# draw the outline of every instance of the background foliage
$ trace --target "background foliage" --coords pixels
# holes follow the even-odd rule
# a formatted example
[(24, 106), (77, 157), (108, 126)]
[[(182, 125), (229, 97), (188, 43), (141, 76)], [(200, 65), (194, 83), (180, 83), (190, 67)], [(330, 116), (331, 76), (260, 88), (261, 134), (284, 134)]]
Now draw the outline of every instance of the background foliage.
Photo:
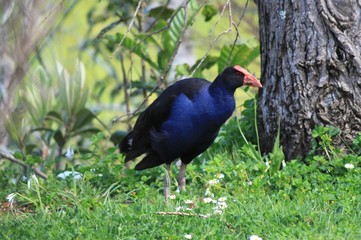
[[(361, 135), (354, 140), (354, 144), (345, 150), (332, 145), (332, 139), (339, 136), (339, 130), (331, 126), (320, 126), (313, 130), (313, 150), (303, 162), (296, 160), (285, 163), (278, 137), (270, 154), (262, 157), (258, 147), (259, 143), (257, 130), (255, 93), (246, 88), (237, 92), (237, 109), (234, 117), (224, 126), (212, 147), (196, 159), (187, 169), (188, 192), (177, 194), (168, 206), (164, 204), (162, 193), (164, 169), (160, 167), (139, 172), (123, 167), (123, 155), (118, 153), (116, 145), (134, 121), (135, 117), (168, 85), (180, 78), (194, 76), (212, 79), (228, 65), (239, 64), (259, 75), (259, 49), (256, 7), (252, 1), (168, 1), (110, 0), (102, 1), (63, 1), (39, 17), (46, 25), (51, 15), (55, 23), (27, 60), (27, 73), (19, 84), (14, 99), (12, 111), (6, 115), (6, 128), (9, 135), (8, 143), (1, 146), (0, 179), (2, 206), (0, 213), (0, 238), (8, 239), (16, 237), (22, 239), (38, 237), (61, 238), (129, 238), (144, 239), (155, 238), (182, 239), (189, 233), (196, 239), (232, 239), (247, 238), (254, 234), (266, 238), (357, 238), (360, 234), (359, 214), (360, 210), (359, 198)], [(156, 212), (183, 212), (189, 216), (164, 216)], [(206, 202), (208, 197), (214, 201)]]

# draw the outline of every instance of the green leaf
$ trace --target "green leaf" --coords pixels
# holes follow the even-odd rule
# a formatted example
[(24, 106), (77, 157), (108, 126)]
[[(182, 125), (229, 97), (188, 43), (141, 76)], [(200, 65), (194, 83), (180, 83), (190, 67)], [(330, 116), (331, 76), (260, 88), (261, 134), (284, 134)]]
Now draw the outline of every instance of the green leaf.
[(165, 20), (170, 18), (174, 12), (174, 10), (166, 7), (164, 6), (160, 6), (151, 9), (148, 14), (149, 16), (157, 19), (158, 20), (163, 19)]
[(16, 152), (12, 155), (17, 159), (19, 160), (23, 159), (23, 156), (21, 152), (19, 151), (14, 151)]
[(101, 132), (100, 129), (96, 128), (85, 128), (87, 129), (83, 129), (76, 131), (73, 132), (69, 135), (72, 137), (77, 135), (88, 134), (95, 134)]
[(114, 152), (118, 149), (115, 147), (110, 147), (110, 149), (109, 147), (107, 151), (108, 153), (109, 154), (115, 153)]
[(202, 11), (202, 15), (205, 17), (205, 21), (207, 22), (211, 20), (217, 13), (217, 11), (216, 7), (212, 5), (206, 4), (203, 9)]
[(171, 23), (170, 22), (170, 26), (167, 32), (169, 34), (170, 38), (170, 43), (171, 49), (175, 49), (174, 48), (179, 40), (184, 26), (185, 14), (185, 13), (184, 9), (181, 9), (175, 16)]
[(156, 82), (152, 81), (143, 82), (143, 81), (138, 80), (136, 81), (132, 81), (132, 87), (136, 89), (141, 89), (150, 90), (154, 89), (157, 85)]
[(273, 149), (271, 153), (270, 154), (270, 159), (271, 161), (270, 166), (271, 174), (273, 174), (277, 172), (279, 170), (282, 163), (285, 159), (285, 155), (284, 155), (282, 147), (280, 144), (280, 127), (278, 127), (278, 132), (275, 141)]
[(78, 112), (76, 116), (75, 115), (76, 120), (73, 126), (73, 130), (77, 130), (84, 127), (92, 121), (95, 117), (95, 116), (89, 109), (85, 108), (84, 108)]
[(55, 111), (52, 111), (48, 112), (45, 118), (45, 120), (52, 120), (57, 122), (61, 124), (65, 123), (64, 122), (63, 119), (59, 113)]
[(332, 138), (333, 137), (337, 136), (339, 135), (341, 131), (340, 128), (332, 126), (328, 126), (329, 132)]
[[(148, 52), (145, 47), (144, 44), (139, 44), (134, 40), (126, 36), (123, 42), (122, 43), (122, 47), (134, 53), (143, 59), (155, 69), (157, 69), (157, 66), (151, 59), (147, 54)], [(121, 33), (117, 33), (115, 36), (107, 35), (103, 37), (108, 40), (108, 44), (107, 45), (109, 49), (113, 52), (123, 38), (125, 36)]]
[(165, 70), (168, 63), (168, 59), (170, 56), (168, 55), (172, 53), (168, 51), (166, 51), (160, 50), (157, 55), (157, 60), (158, 66), (161, 71), (164, 71)]
[(58, 130), (54, 133), (53, 137), (56, 142), (58, 145), (59, 146), (61, 147), (65, 145), (66, 141), (66, 140), (63, 135), (61, 131), (59, 130)]
[(36, 163), (41, 163), (43, 161), (40, 156), (34, 155), (35, 156), (31, 155), (27, 155), (25, 161), (27, 164), (32, 165)]
[(259, 46), (252, 48), (248, 46), (249, 45), (242, 43), (244, 44), (240, 44), (224, 46), (221, 50), (221, 52), (218, 61), (218, 68), (219, 72), (221, 71), (228, 66), (237, 65), (239, 65), (245, 68), (260, 55), (259, 48)]
[(250, 144), (244, 144), (242, 147), (242, 151), (251, 159), (257, 162), (262, 162), (263, 165), (263, 159), (260, 153), (256, 149), (254, 145)]
[(35, 128), (30, 131), (32, 132), (43, 131), (50, 132), (54, 132), (54, 130), (50, 128), (42, 127), (38, 127), (40, 128)]
[[(167, 53), (167, 60), (171, 56), (174, 50), (177, 43), (180, 39), (184, 27), (185, 15), (185, 11), (182, 7), (175, 15), (170, 23), (169, 28), (167, 31), (163, 32), (162, 37), (163, 50)], [(193, 18), (196, 14), (198, 12), (199, 6), (197, 2), (195, 1), (189, 1), (187, 8), (188, 20), (187, 25), (188, 27), (191, 23)]]
[[(211, 56), (207, 56), (203, 61), (202, 63), (196, 71), (194, 75), (196, 77), (201, 77), (201, 72), (206, 69), (209, 69), (217, 63), (218, 59), (217, 57)], [(195, 64), (191, 67), (190, 72), (191, 73), (193, 72), (202, 60), (203, 59), (198, 59)]]
[(177, 76), (186, 76), (190, 75), (190, 66), (188, 64), (184, 63), (185, 64), (178, 64), (175, 69), (176, 71)]
[(39, 150), (37, 145), (32, 143), (28, 144), (26, 144), (25, 149), (26, 154), (30, 154), (33, 153), (34, 149), (35, 151), (38, 150)]

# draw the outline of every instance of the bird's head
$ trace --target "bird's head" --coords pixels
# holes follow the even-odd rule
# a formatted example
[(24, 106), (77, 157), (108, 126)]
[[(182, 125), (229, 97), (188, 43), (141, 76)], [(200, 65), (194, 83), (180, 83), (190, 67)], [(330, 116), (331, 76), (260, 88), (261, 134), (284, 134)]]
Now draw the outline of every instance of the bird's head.
[(262, 87), (262, 84), (258, 81), (256, 77), (255, 77), (243, 68), (237, 65), (234, 65), (236, 66), (226, 68), (220, 75), (221, 78), (225, 84), (233, 88), (237, 88), (242, 86), (245, 85), (255, 87)]

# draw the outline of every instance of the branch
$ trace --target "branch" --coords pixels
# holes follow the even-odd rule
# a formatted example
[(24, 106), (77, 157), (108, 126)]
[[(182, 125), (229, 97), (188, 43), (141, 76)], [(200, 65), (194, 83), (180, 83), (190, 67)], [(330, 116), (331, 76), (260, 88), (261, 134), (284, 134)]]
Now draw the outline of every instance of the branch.
[(239, 30), (238, 28), (241, 23), (247, 9), (249, 0), (247, 0), (246, 4), (237, 24), (233, 23), (235, 22), (232, 23), (236, 31), (236, 36), (233, 43), (232, 48), (228, 57), (227, 62), (229, 65), (229, 62), (233, 53), (234, 49), (235, 46), (238, 39), (240, 35)]
[(111, 56), (111, 57), (115, 57), (114, 56), (119, 50), (122, 45), (122, 44), (125, 39), (127, 35), (130, 31), (134, 23), (134, 21), (137, 15), (142, 3), (142, 0), (140, 0), (138, 3), (138, 5), (135, 11), (132, 19), (129, 25), (127, 30), (123, 36), (123, 37), (119, 43), (117, 47)]
[(176, 45), (172, 55), (164, 72), (160, 80), (157, 85), (157, 87), (152, 90), (153, 93), (156, 89), (156, 88), (160, 86), (166, 77), (170, 70), (172, 64), (174, 60), (179, 48), (183, 38), (186, 30), (187, 30), (188, 20), (188, 13), (187, 6), (190, 0), (186, 0), (181, 8), (183, 8), (185, 13), (185, 17), (182, 31), (180, 35), (180, 37)]
[[(19, 165), (25, 168), (26, 168), (30, 167), (25, 163), (24, 162), (19, 160), (14, 157), (11, 153), (3, 151), (4, 150), (0, 149), (0, 158), (6, 159)], [(47, 175), (41, 171), (38, 167), (33, 167), (32, 170), (33, 170), (35, 174), (44, 179), (47, 179)]]
[(156, 214), (161, 215), (171, 215), (175, 216), (173, 215), (180, 216), (187, 216), (194, 217), (207, 218), (211, 216), (207, 214), (196, 214), (181, 212), (156, 212)]
[(112, 120), (112, 124), (113, 124), (118, 121), (122, 118), (127, 116), (130, 117), (134, 116), (136, 113), (140, 111), (140, 110), (147, 101), (152, 94), (161, 86), (170, 70), (171, 67), (179, 48), (183, 38), (186, 30), (187, 30), (188, 20), (188, 13), (187, 6), (190, 0), (186, 0), (180, 9), (184, 8), (185, 13), (185, 17), (183, 26), (182, 31), (180, 35), (180, 37), (176, 45), (169, 62), (156, 86), (154, 87), (144, 99), (140, 105), (133, 111), (117, 117)]
[(211, 30), (208, 36), (209, 39), (212, 36), (215, 29), (218, 24), (223, 16), (226, 8), (228, 7), (229, 11), (228, 17), (229, 15), (229, 19), (230, 25), (229, 23), (229, 28), (221, 33), (214, 39), (210, 45), (210, 46), (204, 55), (201, 60), (195, 68), (191, 74), (192, 77), (201, 65), (209, 54), (210, 51), (218, 40), (219, 40), (219, 38), (225, 34), (226, 34), (232, 30), (232, 25), (234, 24), (231, 13), (231, 5), (230, 0), (227, 0), (226, 4), (224, 5), (221, 13), (215, 24)]
[(123, 21), (124, 20), (120, 18), (120, 19), (111, 23), (100, 31), (96, 37), (95, 39), (99, 39), (103, 37), (108, 31), (112, 30), (112, 29)]

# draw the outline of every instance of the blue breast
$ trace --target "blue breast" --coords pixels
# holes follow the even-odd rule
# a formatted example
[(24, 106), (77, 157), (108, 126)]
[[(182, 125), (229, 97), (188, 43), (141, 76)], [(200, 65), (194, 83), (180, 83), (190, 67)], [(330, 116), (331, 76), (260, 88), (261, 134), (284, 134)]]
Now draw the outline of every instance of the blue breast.
[(170, 115), (167, 121), (165, 121), (161, 127), (161, 134), (162, 136), (159, 149), (162, 149), (165, 158), (176, 158), (181, 156), (185, 152), (189, 151), (205, 138), (218, 132), (220, 127), (232, 114), (235, 107), (235, 103), (233, 93), (222, 89), (210, 92), (208, 86), (203, 88), (191, 99), (184, 94), (180, 94), (173, 103)]

